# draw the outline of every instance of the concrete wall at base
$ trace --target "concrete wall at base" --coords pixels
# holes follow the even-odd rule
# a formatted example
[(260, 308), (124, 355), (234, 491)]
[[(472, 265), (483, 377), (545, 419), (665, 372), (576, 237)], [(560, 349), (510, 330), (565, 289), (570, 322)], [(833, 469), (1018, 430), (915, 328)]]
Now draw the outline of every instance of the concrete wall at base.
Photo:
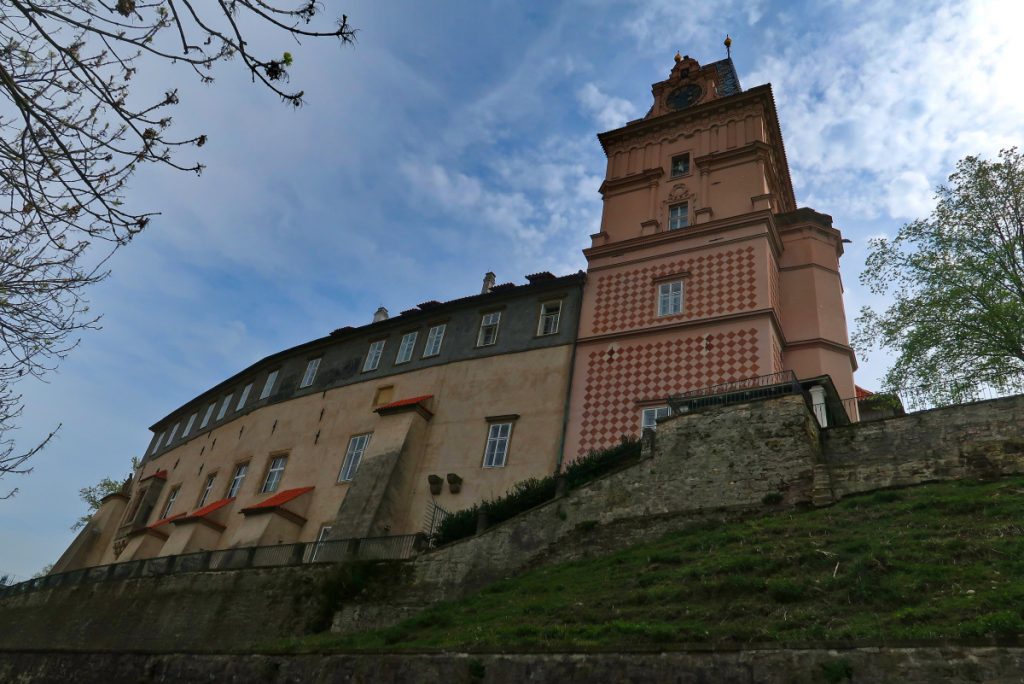
[(8, 653), (0, 662), (0, 680), (39, 684), (64, 684), (72, 671), (78, 684), (162, 684), (205, 681), (261, 682), (414, 682), (418, 684), (448, 684), (454, 682), (480, 682), (484, 684), (514, 684), (543, 681), (586, 684), (609, 681), (650, 682), (715, 682), (719, 684), (813, 684), (831, 680), (828, 673), (849, 673), (851, 682), (898, 682), (902, 684), (989, 682), (1017, 682), (1024, 665), (1024, 649), (1017, 647), (971, 647), (946, 645), (926, 647), (760, 649), (647, 653), (480, 654), (476, 653), (273, 656), (257, 655), (161, 655), (93, 653)]

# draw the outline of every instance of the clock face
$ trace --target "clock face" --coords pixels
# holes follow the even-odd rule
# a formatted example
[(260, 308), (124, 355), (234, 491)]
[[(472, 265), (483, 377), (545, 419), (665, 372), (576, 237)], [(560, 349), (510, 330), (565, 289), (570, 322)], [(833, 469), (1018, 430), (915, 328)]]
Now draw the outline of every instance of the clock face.
[(676, 110), (685, 108), (695, 103), (701, 96), (701, 89), (698, 85), (692, 84), (688, 84), (677, 89), (670, 93), (667, 99), (668, 106)]

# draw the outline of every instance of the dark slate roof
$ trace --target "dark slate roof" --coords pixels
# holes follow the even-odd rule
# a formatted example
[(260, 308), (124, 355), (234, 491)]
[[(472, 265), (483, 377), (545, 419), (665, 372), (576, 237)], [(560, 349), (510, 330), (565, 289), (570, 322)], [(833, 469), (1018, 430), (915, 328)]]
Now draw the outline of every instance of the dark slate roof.
[(738, 76), (731, 58), (726, 58), (712, 64), (716, 69), (720, 78), (721, 88), (718, 94), (722, 97), (738, 94), (742, 92), (742, 88)]

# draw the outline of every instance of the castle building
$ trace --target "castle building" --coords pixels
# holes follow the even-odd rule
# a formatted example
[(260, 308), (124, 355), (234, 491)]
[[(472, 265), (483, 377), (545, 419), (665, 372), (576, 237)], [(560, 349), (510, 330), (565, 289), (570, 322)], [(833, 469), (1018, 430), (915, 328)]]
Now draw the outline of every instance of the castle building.
[(563, 463), (651, 427), (670, 412), (668, 396), (788, 371), (803, 379), (828, 377), (831, 393), (854, 398), (855, 357), (848, 341), (839, 267), (844, 242), (828, 216), (796, 205), (770, 85), (743, 90), (730, 58), (702, 66), (693, 58), (678, 55), (668, 78), (653, 85), (653, 105), (645, 117), (598, 136), (607, 157), (602, 224), (586, 250), (587, 272), (558, 277), (546, 272), (528, 275), (526, 285), (498, 284), (489, 272), (479, 294), (443, 303), (431, 300), (391, 318), (382, 307), (367, 326), (341, 328), (324, 337), (265, 358), (201, 394), (152, 425), (152, 440), (127, 491), (108, 496), (52, 571), (205, 550), (331, 539), (352, 539), (415, 533), (429, 526), (436, 510), (458, 510), (504, 493), (518, 481), (553, 474)]

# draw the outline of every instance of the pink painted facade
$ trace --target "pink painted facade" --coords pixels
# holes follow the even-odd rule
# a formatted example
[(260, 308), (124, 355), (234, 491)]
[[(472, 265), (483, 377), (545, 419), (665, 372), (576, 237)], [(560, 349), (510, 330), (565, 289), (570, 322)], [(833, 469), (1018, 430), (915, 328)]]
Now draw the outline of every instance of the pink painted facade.
[[(730, 59), (703, 66), (688, 57), (678, 57), (669, 78), (653, 85), (654, 104), (646, 117), (598, 136), (608, 158), (601, 229), (584, 252), (588, 262), (573, 374), (565, 455), (567, 461), (640, 432), (643, 409), (664, 406), (670, 394), (787, 370), (794, 370), (801, 379), (829, 375), (841, 397), (854, 396), (853, 373), (856, 363), (848, 338), (839, 271), (842, 237), (828, 216), (796, 205), (771, 87), (766, 85), (742, 92)], [(680, 304), (659, 304), (660, 293), (679, 291)]]

